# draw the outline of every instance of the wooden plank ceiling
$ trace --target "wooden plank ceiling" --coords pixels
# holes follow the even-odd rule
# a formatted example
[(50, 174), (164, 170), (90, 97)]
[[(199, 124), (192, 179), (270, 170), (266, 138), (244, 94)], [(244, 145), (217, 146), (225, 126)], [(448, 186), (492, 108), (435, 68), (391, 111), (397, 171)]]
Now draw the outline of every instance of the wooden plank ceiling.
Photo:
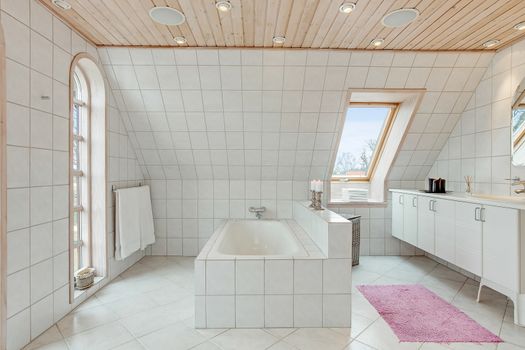
[[(386, 42), (378, 49), (419, 50), (483, 50), (482, 43), (490, 39), (497, 39), (502, 42), (490, 49), (496, 49), (509, 44), (525, 36), (525, 32), (514, 29), (514, 25), (525, 20), (525, 0), (357, 0), (355, 10), (349, 14), (342, 14), (337, 10), (344, 0), (231, 0), (232, 10), (225, 13), (217, 11), (214, 0), (67, 0), (73, 8), (65, 12), (52, 5), (52, 0), (39, 0), (95, 44), (99, 46), (178, 46), (172, 39), (176, 36), (185, 36), (188, 46), (209, 47), (283, 47), (306, 48), (375, 49), (370, 43), (374, 38), (382, 38)], [(147, 13), (153, 6), (169, 6), (182, 11), (186, 17), (186, 22), (179, 26), (165, 26), (155, 23)], [(381, 25), (381, 18), (389, 12), (401, 8), (417, 8), (421, 14), (416, 21), (402, 28), (387, 28)], [(282, 45), (272, 44), (273, 35), (286, 36), (286, 42)]]

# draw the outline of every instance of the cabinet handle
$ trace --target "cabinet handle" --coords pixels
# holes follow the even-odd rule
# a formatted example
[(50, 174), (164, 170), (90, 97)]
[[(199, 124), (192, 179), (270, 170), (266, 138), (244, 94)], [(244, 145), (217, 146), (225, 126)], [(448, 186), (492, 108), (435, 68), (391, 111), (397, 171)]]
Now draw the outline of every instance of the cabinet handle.
[(432, 206), (433, 200), (429, 200), (428, 205), (428, 207), (429, 211), (432, 211)]
[(481, 222), (485, 222), (485, 208), (480, 208), (480, 213), (479, 217)]
[(399, 197), (399, 204), (402, 204), (400, 205), (404, 204), (403, 201), (404, 203), (403, 199), (404, 197), (405, 196), (401, 195)]
[(432, 207), (432, 211), (436, 212), (436, 207), (437, 201), (435, 200), (431, 201), (433, 202)]
[(417, 197), (413, 197), (412, 200), (412, 206), (415, 207), (418, 205), (416, 203)]
[(480, 207), (476, 207), (475, 210), (475, 221), (480, 221), (481, 213), (481, 209)]

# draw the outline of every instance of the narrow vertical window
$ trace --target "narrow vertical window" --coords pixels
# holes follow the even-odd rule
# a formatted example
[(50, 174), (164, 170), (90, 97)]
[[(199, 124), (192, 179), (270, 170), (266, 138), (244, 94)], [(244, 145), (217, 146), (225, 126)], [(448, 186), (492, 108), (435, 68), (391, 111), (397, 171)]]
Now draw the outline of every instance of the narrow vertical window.
[(90, 228), (90, 148), (89, 121), (90, 117), (89, 112), (89, 88), (86, 80), (80, 69), (74, 70), (73, 85), (72, 117), (71, 130), (71, 153), (71, 167), (72, 177), (71, 190), (72, 194), (71, 197), (73, 208), (72, 216), (73, 258), (73, 273), (83, 268), (91, 265)]

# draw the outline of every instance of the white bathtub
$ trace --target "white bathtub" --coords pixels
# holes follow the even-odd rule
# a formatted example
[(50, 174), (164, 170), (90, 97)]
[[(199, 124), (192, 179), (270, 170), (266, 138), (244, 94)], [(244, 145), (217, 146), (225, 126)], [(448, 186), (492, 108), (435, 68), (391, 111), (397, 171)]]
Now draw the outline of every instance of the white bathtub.
[[(333, 223), (335, 213), (326, 212), (322, 214), (312, 210), (305, 204), (297, 203), (302, 206), (294, 211), (294, 219), (282, 220), (228, 220), (216, 229), (195, 260), (195, 328), (244, 328), (351, 327), (351, 247), (352, 223), (342, 218)], [(318, 242), (326, 242), (326, 251), (330, 253), (346, 252), (346, 256), (338, 254), (331, 258), (317, 245), (312, 237), (318, 238), (330, 234), (337, 242), (332, 242), (326, 237)], [(339, 251), (333, 251), (333, 246), (338, 246)], [(302, 214), (297, 216), (301, 223), (295, 220), (296, 214)]]
[(286, 221), (270, 220), (228, 220), (218, 234), (217, 238), (210, 251), (208, 256), (213, 257), (235, 257), (239, 258), (268, 257), (303, 257), (308, 255), (302, 245), (298, 240), (294, 232)]

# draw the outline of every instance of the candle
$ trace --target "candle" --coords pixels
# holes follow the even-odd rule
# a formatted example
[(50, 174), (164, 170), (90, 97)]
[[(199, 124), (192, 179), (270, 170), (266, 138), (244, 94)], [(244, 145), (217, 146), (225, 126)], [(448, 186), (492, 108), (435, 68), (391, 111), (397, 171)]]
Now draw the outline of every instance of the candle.
[(316, 183), (315, 190), (318, 192), (322, 192), (323, 190), (323, 185), (322, 181), (318, 180)]
[(312, 180), (310, 183), (310, 189), (311, 191), (315, 191), (315, 180)]

